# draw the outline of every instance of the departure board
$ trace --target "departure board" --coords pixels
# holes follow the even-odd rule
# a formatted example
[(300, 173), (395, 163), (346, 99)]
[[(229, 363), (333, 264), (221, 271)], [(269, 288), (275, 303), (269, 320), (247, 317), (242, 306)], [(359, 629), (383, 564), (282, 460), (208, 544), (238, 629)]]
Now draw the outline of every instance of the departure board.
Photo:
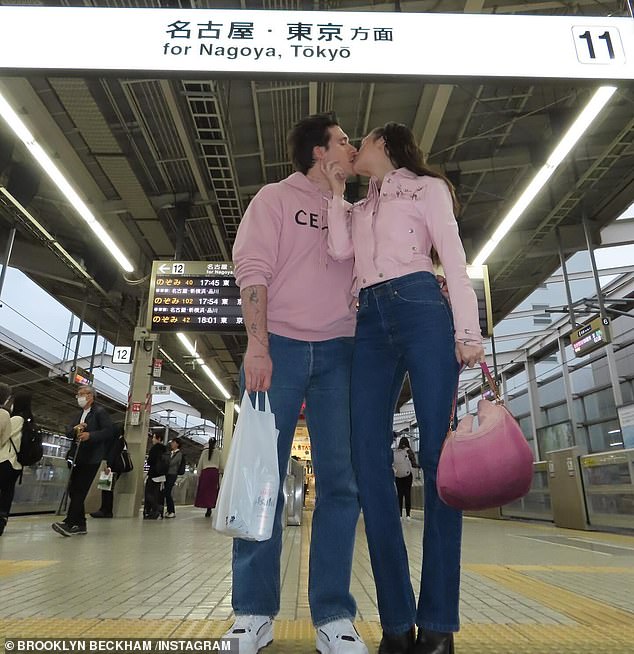
[(154, 261), (151, 279), (147, 324), (152, 332), (244, 332), (244, 327), (241, 306), (240, 290), (235, 281), (233, 264), (226, 262), (176, 262)]
[(608, 319), (599, 316), (584, 324), (578, 327), (570, 333), (570, 339), (573, 350), (576, 357), (582, 357), (599, 348), (611, 342), (611, 336), (609, 328), (610, 323)]

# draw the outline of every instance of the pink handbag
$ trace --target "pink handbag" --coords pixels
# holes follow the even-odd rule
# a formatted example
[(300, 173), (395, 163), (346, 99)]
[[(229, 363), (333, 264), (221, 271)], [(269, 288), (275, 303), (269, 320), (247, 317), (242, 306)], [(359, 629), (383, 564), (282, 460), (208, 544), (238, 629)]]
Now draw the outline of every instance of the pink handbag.
[(530, 490), (533, 474), (533, 453), (516, 420), (502, 404), (497, 387), (486, 364), (481, 362), (482, 369), (495, 396), (494, 403), (482, 398), (478, 404), (478, 428), (473, 430), (474, 415), (467, 415), (459, 423), (455, 432), (451, 430), (456, 407), (455, 400), (449, 430), (443, 445), (437, 471), (437, 489), (440, 497), (447, 505), (460, 510), (479, 510), (502, 506), (524, 496)]

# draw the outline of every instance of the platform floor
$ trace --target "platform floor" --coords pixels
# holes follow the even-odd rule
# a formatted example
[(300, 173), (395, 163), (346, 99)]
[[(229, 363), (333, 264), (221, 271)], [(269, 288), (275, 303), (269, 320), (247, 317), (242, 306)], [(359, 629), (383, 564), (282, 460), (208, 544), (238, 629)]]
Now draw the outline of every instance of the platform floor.
[[(230, 540), (214, 532), (200, 509), (178, 507), (176, 519), (155, 522), (131, 519), (89, 520), (89, 535), (64, 538), (51, 531), (52, 516), (12, 518), (0, 542), (0, 637), (217, 637), (231, 624), (230, 585)], [(461, 610), (463, 628), (456, 638), (456, 654), (591, 654), (631, 654), (634, 650), (634, 540), (633, 536), (565, 530), (544, 524), (465, 518)], [(314, 638), (307, 601), (308, 550), (311, 513), (306, 511), (302, 527), (288, 527), (284, 534), (282, 605), (275, 627), (275, 640), (265, 653), (314, 652)], [(352, 589), (359, 607), (357, 626), (372, 652), (376, 652), (380, 635), (374, 589), (364, 533), (360, 522), (354, 562)], [(403, 525), (414, 574), (418, 575), (420, 566), (422, 517), (419, 513)]]

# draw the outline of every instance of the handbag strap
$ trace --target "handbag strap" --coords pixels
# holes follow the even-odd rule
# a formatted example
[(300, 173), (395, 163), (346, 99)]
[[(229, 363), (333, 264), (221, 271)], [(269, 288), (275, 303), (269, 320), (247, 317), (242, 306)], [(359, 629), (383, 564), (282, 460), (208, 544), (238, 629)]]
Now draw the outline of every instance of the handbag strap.
[[(502, 402), (499, 391), (499, 388), (486, 362), (482, 361), (479, 365), (480, 365), (482, 372), (487, 380), (489, 386), (495, 397), (495, 402), (499, 404)], [(451, 414), (449, 424), (449, 431), (452, 431), (457, 410), (458, 388), (458, 383), (457, 385), (453, 400)], [(463, 364), (459, 370), (458, 377), (463, 370), (465, 366)]]

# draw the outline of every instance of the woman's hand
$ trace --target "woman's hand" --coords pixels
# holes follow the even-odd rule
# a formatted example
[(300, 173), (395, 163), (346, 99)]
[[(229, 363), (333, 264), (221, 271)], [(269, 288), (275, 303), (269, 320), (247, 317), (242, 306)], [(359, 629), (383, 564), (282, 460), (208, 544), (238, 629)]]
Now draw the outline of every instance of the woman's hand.
[(465, 344), (457, 341), (455, 349), (456, 357), (459, 364), (463, 364), (471, 368), (475, 365), (485, 360), (485, 354), (482, 345), (477, 345)]
[(443, 296), (447, 301), (451, 308), (451, 302), (448, 289), (447, 282), (445, 277), (441, 275), (436, 275), (436, 279), (440, 287), (440, 291)]
[(321, 171), (329, 183), (334, 197), (342, 197), (345, 189), (346, 175), (339, 163), (334, 161), (329, 161), (325, 162), (322, 160), (320, 164)]

